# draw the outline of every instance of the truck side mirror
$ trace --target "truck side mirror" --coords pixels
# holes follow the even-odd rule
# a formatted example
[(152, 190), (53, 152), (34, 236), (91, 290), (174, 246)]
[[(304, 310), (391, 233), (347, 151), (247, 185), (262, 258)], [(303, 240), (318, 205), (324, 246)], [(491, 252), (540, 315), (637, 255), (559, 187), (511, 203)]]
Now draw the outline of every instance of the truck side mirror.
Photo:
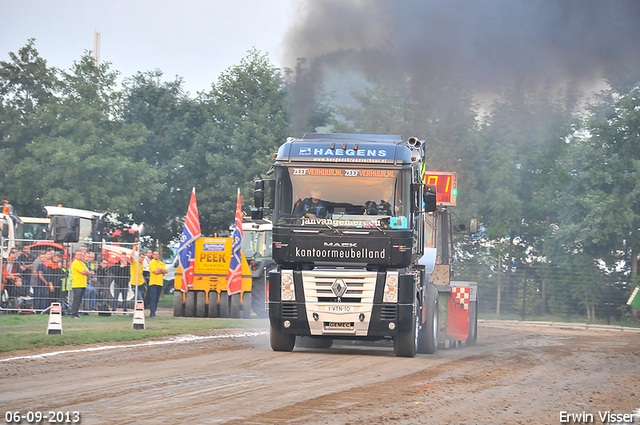
[(432, 212), (437, 210), (436, 193), (436, 186), (432, 184), (425, 185), (423, 197), (424, 198), (425, 210), (427, 212)]
[(470, 219), (469, 230), (471, 234), (474, 234), (478, 232), (478, 222), (477, 218), (472, 218)]
[(2, 237), (4, 238), (8, 238), (9, 234), (9, 228), (7, 223), (2, 223)]
[(275, 201), (275, 179), (269, 179), (271, 180), (267, 180), (269, 185), (269, 199), (268, 208), (273, 210), (274, 209)]
[(263, 208), (264, 204), (264, 180), (256, 180), (254, 183), (254, 206), (257, 208)]
[(251, 218), (254, 220), (259, 220), (263, 218), (264, 194), (264, 180), (256, 180), (254, 183), (254, 208), (251, 209)]

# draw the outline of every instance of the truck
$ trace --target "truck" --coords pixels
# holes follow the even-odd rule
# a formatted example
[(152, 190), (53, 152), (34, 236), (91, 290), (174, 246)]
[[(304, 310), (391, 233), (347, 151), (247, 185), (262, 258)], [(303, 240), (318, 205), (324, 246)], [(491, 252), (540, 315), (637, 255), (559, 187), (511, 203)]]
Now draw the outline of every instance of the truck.
[(242, 277), (241, 293), (229, 295), (227, 291), (227, 278), (231, 253), (232, 237), (201, 237), (196, 240), (193, 287), (185, 293), (181, 292), (183, 274), (180, 266), (177, 267), (174, 278), (174, 317), (214, 317), (251, 318), (253, 311), (259, 317), (266, 317), (265, 296), (266, 273), (276, 266), (271, 257), (271, 222), (265, 219), (255, 220), (245, 217), (243, 221), (243, 228), (241, 273)]
[(15, 242), (18, 224), (20, 220), (14, 213), (12, 205), (8, 201), (4, 200), (2, 202), (2, 208), (0, 211), (0, 235), (2, 240), (1, 253), (1, 258), (7, 258), (8, 255), (11, 249), (15, 247)]
[[(69, 245), (74, 250), (81, 245), (98, 254), (98, 258), (103, 257), (107, 258), (110, 264), (119, 261), (119, 255), (120, 251), (129, 252), (130, 250), (117, 246), (122, 236), (112, 237), (114, 230), (111, 223), (106, 219), (106, 213), (101, 213), (73, 208), (58, 206), (44, 206), (47, 217), (40, 218), (34, 217), (15, 216), (11, 205), (7, 201), (3, 201), (3, 208), (0, 217), (0, 224), (3, 239), (2, 254), (5, 259), (11, 248), (17, 247), (17, 243), (29, 245), (32, 250), (52, 249), (60, 251), (66, 251)], [(133, 242), (138, 240), (142, 229), (139, 225), (128, 229), (114, 231), (119, 234), (125, 233), (128, 238), (127, 242)]]
[(453, 235), (456, 230), (466, 230), (466, 225), (453, 226), (449, 206), (456, 204), (450, 183), (448, 203), (438, 198), (435, 175), (426, 173), (424, 142), (415, 137), (406, 138), (391, 135), (333, 134), (306, 134), (301, 138), (289, 138), (279, 148), (268, 174), (274, 177), (255, 181), (253, 219), (260, 219), (268, 208), (263, 205), (266, 197), (272, 210), (272, 257), (277, 267), (268, 275), (268, 310), (271, 348), (275, 351), (292, 351), (296, 345), (329, 348), (335, 339), (364, 340), (391, 340), (396, 356), (413, 357), (418, 353), (433, 353), (440, 347), (475, 342), (477, 335), (477, 285), (473, 282), (452, 282)]

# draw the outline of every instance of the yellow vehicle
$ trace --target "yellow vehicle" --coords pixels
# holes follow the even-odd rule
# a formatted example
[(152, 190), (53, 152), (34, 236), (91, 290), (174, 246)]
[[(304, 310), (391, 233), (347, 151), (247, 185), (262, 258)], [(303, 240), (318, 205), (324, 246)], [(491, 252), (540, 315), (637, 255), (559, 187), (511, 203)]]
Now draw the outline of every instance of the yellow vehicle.
[(229, 296), (227, 292), (227, 277), (232, 247), (232, 238), (212, 237), (199, 237), (195, 243), (195, 260), (193, 288), (185, 293), (181, 292), (182, 278), (182, 269), (178, 266), (174, 281), (174, 316), (199, 317), (217, 317), (250, 318), (252, 302), (252, 274), (243, 251), (241, 264), (242, 270), (242, 276), (241, 293), (235, 294)]

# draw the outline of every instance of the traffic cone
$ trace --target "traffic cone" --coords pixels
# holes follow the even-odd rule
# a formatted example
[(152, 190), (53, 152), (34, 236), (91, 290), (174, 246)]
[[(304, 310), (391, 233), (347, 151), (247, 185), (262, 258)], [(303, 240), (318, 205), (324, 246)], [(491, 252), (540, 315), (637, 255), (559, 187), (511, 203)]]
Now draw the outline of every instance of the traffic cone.
[(50, 309), (48, 325), (47, 330), (47, 334), (63, 334), (62, 327), (62, 315), (61, 304), (57, 302), (51, 304)]
[(145, 329), (144, 303), (143, 299), (136, 302), (135, 307), (133, 318), (133, 329)]

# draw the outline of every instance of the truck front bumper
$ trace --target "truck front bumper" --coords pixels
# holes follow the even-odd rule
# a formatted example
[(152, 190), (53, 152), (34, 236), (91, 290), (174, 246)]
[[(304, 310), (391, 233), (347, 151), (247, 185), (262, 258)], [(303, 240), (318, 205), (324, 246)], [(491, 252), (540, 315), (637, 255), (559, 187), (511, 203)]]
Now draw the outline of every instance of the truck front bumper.
[(405, 304), (385, 303), (369, 305), (357, 304), (332, 305), (320, 303), (288, 302), (269, 301), (269, 315), (271, 326), (285, 333), (303, 336), (325, 336), (334, 338), (357, 339), (377, 339), (394, 336), (398, 333), (410, 330), (413, 324), (414, 304)]

